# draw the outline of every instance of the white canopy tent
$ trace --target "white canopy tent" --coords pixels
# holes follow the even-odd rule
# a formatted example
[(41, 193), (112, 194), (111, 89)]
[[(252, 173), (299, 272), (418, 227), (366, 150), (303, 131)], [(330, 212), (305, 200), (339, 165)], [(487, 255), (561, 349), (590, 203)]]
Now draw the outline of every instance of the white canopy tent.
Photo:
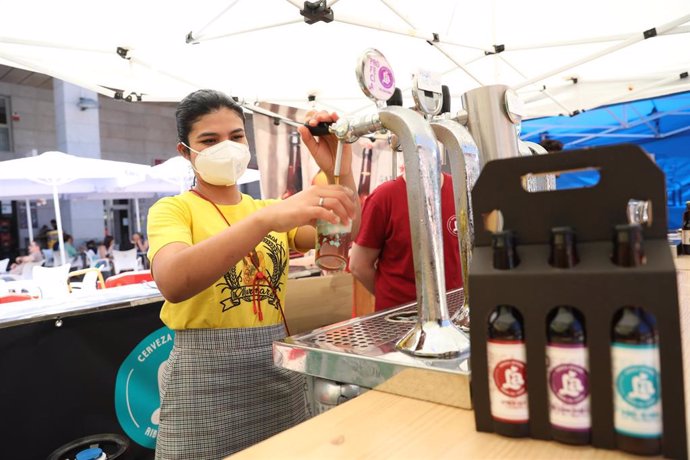
[(461, 108), (457, 97), (475, 87), (499, 83), (512, 86), (525, 101), (528, 117), (573, 113), (608, 103), (689, 90), (690, 4), (687, 0), (618, 0), (560, 3), (546, 0), (473, 2), (456, 0), (329, 0), (333, 21), (306, 24), (300, 12), (305, 3), (294, 0), (209, 0), (202, 3), (123, 0), (116, 2), (26, 0), (22, 2), (2, 2), (3, 28), (0, 34), (0, 63), (41, 72), (111, 97), (148, 101), (175, 101), (199, 87), (218, 88), (252, 103), (259, 100), (306, 108), (309, 95), (315, 95), (317, 106), (350, 114), (370, 112), (374, 106), (360, 91), (353, 73), (357, 57), (368, 47), (380, 49), (392, 66), (408, 106), (412, 104), (409, 88), (412, 75), (420, 69), (438, 73), (454, 95), (453, 111)]

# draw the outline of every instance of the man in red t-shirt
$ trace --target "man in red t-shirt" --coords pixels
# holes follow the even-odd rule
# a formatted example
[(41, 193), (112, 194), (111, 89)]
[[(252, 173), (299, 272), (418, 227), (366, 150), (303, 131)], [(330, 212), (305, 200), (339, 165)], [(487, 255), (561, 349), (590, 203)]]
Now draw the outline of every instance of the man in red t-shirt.
[[(361, 226), (350, 255), (350, 271), (367, 289), (375, 295), (375, 311), (416, 301), (416, 291), (407, 195), (405, 178), (401, 176), (394, 180), (386, 182), (378, 186), (365, 201), (362, 212)], [(462, 280), (458, 236), (458, 227), (455, 212), (452, 177), (442, 173), (441, 207), (446, 290), (462, 287)]]

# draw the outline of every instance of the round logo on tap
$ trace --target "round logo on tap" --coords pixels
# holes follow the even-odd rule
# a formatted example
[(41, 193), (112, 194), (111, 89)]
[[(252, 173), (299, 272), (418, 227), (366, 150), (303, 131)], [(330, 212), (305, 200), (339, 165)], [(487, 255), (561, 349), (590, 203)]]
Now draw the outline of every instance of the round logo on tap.
[(360, 60), (360, 64), (357, 68), (357, 75), (361, 88), (366, 96), (377, 102), (383, 102), (388, 100), (393, 95), (395, 88), (395, 79), (391, 67), (382, 53), (375, 49), (368, 49), (363, 54)]

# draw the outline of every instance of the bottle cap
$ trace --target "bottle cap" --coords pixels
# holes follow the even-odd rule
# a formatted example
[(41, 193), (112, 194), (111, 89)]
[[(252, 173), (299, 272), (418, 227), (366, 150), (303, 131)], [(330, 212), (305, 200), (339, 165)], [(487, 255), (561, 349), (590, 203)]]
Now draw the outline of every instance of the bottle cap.
[(558, 268), (571, 268), (579, 263), (579, 258), (576, 243), (576, 237), (574, 228), (567, 226), (555, 227), (551, 229), (551, 250), (549, 258), (549, 264)]
[(81, 451), (77, 454), (75, 460), (100, 460), (101, 458), (105, 458), (103, 450), (99, 448), (90, 448)]
[(642, 227), (638, 224), (621, 224), (614, 227), (614, 239), (613, 244), (614, 250), (612, 261), (619, 266), (630, 267), (634, 267), (645, 264), (646, 260), (643, 248), (643, 240)]
[(492, 234), (493, 262), (494, 268), (504, 270), (514, 268), (520, 263), (520, 260), (516, 250), (515, 233), (513, 230), (503, 230)]

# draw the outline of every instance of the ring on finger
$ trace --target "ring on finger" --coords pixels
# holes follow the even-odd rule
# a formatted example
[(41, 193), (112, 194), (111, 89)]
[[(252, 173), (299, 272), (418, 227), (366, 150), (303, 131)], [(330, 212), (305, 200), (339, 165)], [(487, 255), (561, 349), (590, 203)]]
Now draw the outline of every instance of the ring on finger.
[(320, 197), (319, 200), (318, 205), (319, 207), (323, 207), (325, 198), (324, 197)]

